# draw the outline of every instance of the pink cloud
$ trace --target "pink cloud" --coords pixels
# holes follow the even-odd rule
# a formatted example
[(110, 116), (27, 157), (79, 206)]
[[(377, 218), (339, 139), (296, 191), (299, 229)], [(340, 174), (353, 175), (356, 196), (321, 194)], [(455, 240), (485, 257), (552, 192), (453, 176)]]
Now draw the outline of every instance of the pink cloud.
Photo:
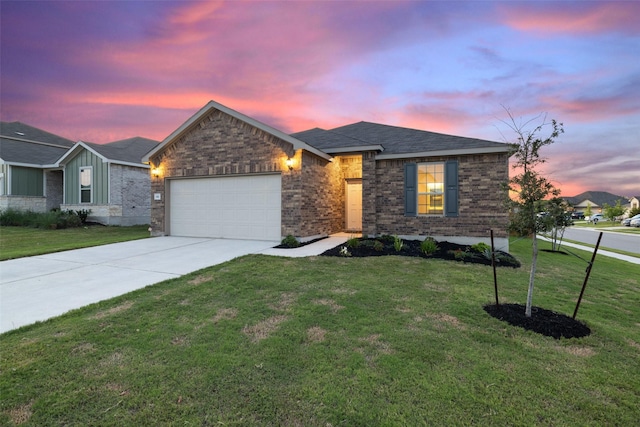
[(553, 33), (582, 34), (589, 34), (607, 32), (619, 32), (631, 34), (640, 34), (640, 24), (638, 18), (640, 14), (640, 3), (632, 1), (600, 2), (586, 2), (573, 2), (505, 3), (499, 6), (498, 9), (507, 25), (520, 31), (540, 33), (549, 35)]

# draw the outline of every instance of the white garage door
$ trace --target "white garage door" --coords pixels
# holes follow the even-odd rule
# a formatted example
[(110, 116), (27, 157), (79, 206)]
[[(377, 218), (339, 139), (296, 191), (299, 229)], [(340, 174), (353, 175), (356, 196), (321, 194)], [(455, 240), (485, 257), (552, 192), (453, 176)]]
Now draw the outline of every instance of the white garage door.
[(279, 241), (281, 237), (281, 175), (262, 175), (254, 176), (183, 179), (170, 181), (170, 200), (169, 215), (170, 227), (169, 234), (178, 236), (246, 239)]

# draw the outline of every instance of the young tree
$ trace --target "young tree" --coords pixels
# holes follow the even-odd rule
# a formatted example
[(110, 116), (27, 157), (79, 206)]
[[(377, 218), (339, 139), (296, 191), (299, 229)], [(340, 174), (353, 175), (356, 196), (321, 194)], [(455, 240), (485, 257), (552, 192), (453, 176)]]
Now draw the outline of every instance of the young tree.
[(541, 223), (539, 226), (544, 233), (551, 239), (552, 251), (559, 251), (560, 247), (566, 227), (573, 224), (570, 215), (566, 212), (567, 204), (562, 198), (554, 197), (546, 202), (543, 214), (538, 217)]
[(584, 213), (586, 219), (592, 215), (592, 211), (590, 202), (587, 202), (587, 206)]
[[(555, 189), (549, 180), (540, 174), (535, 168), (546, 161), (539, 153), (542, 148), (555, 142), (559, 135), (564, 132), (563, 125), (555, 120), (547, 121), (547, 114), (541, 114), (525, 122), (515, 120), (509, 109), (505, 108), (509, 118), (508, 121), (503, 121), (515, 134), (516, 142), (512, 144), (514, 161), (513, 167), (518, 173), (509, 180), (509, 191), (517, 208), (517, 212), (511, 219), (517, 223), (516, 228), (524, 235), (532, 235), (532, 259), (525, 315), (531, 318), (531, 310), (538, 251), (537, 242), (537, 232), (541, 231), (536, 212), (536, 202), (543, 200), (551, 194), (555, 196), (559, 196), (559, 190)], [(543, 138), (538, 135), (547, 128), (551, 128), (548, 136)], [(531, 130), (530, 129), (534, 122), (540, 123)]]
[(616, 205), (614, 206), (609, 206), (606, 202), (603, 206), (604, 217), (614, 222), (617, 217), (621, 217), (624, 214), (625, 210), (621, 205), (621, 200), (617, 200)]

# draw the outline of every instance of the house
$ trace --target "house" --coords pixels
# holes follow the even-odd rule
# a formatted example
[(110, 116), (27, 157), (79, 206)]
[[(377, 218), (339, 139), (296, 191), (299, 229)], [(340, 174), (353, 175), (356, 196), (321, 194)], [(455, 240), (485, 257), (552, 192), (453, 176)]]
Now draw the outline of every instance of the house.
[(143, 155), (157, 145), (157, 141), (139, 137), (103, 144), (95, 144), (81, 141), (75, 142), (19, 122), (2, 122), (0, 145), (0, 209), (10, 208), (43, 212), (59, 208), (65, 210), (91, 210), (88, 220), (108, 225), (123, 225), (146, 224), (150, 222), (150, 186), (149, 165), (139, 162)]
[(359, 232), (371, 236), (389, 234), (410, 238), (432, 237), (462, 243), (488, 242), (491, 228), (494, 232), (497, 247), (508, 249), (508, 214), (504, 207), (502, 185), (508, 181), (509, 148), (507, 144), (363, 122), (328, 130), (314, 129), (289, 135), (212, 100), (142, 158), (152, 167), (151, 187), (152, 191), (151, 224), (153, 235), (162, 235), (277, 240), (291, 234), (303, 241), (342, 231)]
[(588, 191), (572, 197), (564, 197), (565, 201), (576, 211), (584, 212), (589, 205), (592, 213), (603, 213), (604, 205), (615, 206), (619, 200), (623, 206), (629, 203), (628, 199), (626, 197), (615, 195), (611, 193), (602, 191)]
[(143, 155), (157, 145), (157, 141), (139, 137), (103, 144), (97, 144), (80, 141), (65, 152), (56, 163), (64, 169), (64, 198), (61, 208), (67, 210), (92, 210), (87, 220), (108, 225), (118, 225), (127, 226), (139, 224), (150, 224), (150, 183), (149, 166), (140, 162)]
[(68, 149), (74, 145), (73, 141), (28, 125), (20, 122), (0, 122), (0, 209), (4, 210), (10, 208), (21, 210), (30, 210), (36, 212), (46, 212), (55, 208), (59, 208), (63, 200), (63, 169), (57, 165), (57, 161)]

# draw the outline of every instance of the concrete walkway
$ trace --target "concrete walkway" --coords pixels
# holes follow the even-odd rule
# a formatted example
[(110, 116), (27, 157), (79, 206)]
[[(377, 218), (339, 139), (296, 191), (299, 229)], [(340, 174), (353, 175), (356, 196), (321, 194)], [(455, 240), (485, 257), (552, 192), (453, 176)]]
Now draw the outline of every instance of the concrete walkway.
[(115, 297), (165, 280), (177, 277), (248, 254), (262, 254), (291, 257), (303, 257), (317, 255), (346, 241), (351, 235), (341, 234), (295, 249), (273, 249), (280, 242), (176, 237), (159, 237), (74, 250), (0, 262), (0, 333), (60, 315), (70, 310)]
[[(598, 250), (596, 257), (601, 256), (605, 256), (614, 258), (628, 262), (640, 265), (640, 258), (621, 254), (601, 249)], [(566, 242), (562, 242), (560, 249), (564, 246), (579, 249), (593, 254), (594, 248), (577, 244)], [(541, 240), (551, 241), (551, 239), (538, 235)]]

